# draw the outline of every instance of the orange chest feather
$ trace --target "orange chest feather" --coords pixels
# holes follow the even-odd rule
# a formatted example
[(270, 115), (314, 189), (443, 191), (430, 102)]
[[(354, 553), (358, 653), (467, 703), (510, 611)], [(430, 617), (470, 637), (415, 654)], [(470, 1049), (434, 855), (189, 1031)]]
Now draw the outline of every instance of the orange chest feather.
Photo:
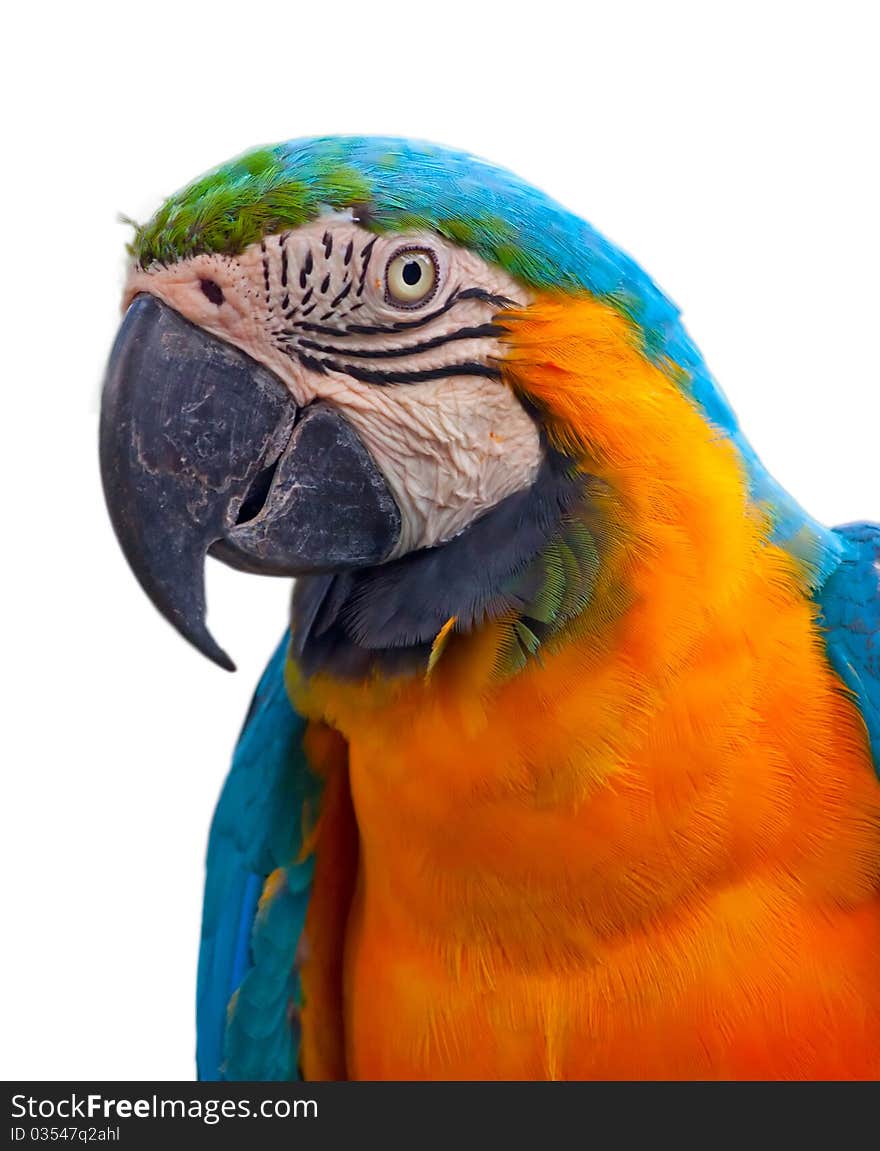
[(343, 718), (360, 849), (355, 893), (345, 932), (345, 1074), (361, 1077), (503, 1077), (864, 1075), (880, 1073), (880, 902), (880, 796), (859, 718), (828, 671), (808, 605), (775, 593), (768, 580), (749, 619), (730, 621), (699, 641), (669, 694), (661, 694), (632, 669), (626, 644), (594, 665), (577, 644), (507, 685), (486, 710), (436, 692), (415, 707), (407, 694), (367, 716), (354, 709)]

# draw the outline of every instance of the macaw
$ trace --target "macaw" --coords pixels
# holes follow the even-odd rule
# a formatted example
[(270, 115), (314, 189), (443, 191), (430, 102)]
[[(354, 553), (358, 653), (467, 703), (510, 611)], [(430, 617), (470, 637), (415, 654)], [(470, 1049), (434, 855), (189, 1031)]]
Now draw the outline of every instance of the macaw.
[(109, 515), (132, 570), (161, 613), (204, 654), (226, 669), (233, 664), (207, 629), (203, 569), (208, 553), (244, 571), (295, 577), (290, 625), (255, 691), (209, 836), (197, 1002), (197, 1070), (202, 1079), (868, 1079), (880, 1076), (880, 526), (862, 523), (829, 530), (811, 518), (762, 466), (671, 303), (638, 265), (579, 218), (512, 174), (464, 153), (397, 138), (299, 138), (237, 157), (176, 193), (134, 234), (121, 323), (104, 380), (99, 450)]

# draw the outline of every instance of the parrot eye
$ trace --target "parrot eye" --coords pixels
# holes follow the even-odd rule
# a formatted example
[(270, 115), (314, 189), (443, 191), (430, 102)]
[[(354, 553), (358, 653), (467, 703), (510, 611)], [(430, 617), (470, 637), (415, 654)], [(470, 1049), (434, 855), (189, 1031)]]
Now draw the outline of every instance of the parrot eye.
[(414, 307), (423, 303), (433, 296), (437, 285), (438, 274), (436, 256), (428, 249), (409, 248), (399, 251), (391, 258), (386, 269), (386, 296), (389, 302), (405, 307)]

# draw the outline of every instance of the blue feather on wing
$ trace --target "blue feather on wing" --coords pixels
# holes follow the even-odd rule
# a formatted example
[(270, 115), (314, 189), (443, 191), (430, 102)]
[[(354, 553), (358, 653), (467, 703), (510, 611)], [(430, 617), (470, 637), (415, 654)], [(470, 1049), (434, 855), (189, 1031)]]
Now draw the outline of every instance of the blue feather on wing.
[[(290, 639), (286, 636), (271, 658), (254, 695), (213, 820), (208, 849), (197, 997), (197, 1063), (199, 1080), (277, 1080), (297, 1077), (298, 1033), (291, 1007), (300, 994), (294, 959), (306, 912), (310, 891), (312, 860), (300, 860), (303, 836), (303, 810), (317, 799), (321, 785), (309, 768), (301, 745), (306, 723), (292, 708), (284, 685), (284, 667)], [(266, 881), (271, 874), (274, 880), (267, 890)]]
[(834, 529), (846, 544), (842, 559), (819, 593), (820, 621), (825, 631), (828, 654), (833, 667), (858, 702), (867, 728), (875, 767), (880, 775), (880, 524), (854, 523)]

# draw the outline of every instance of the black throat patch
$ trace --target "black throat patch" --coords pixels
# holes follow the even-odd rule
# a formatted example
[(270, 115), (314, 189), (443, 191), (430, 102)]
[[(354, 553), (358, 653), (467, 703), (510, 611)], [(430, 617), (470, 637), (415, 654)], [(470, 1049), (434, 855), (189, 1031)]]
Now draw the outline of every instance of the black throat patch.
[[(374, 670), (390, 676), (420, 673), (427, 669), (433, 642), (443, 627), (454, 616), (456, 631), (466, 633), (505, 614), (521, 613), (526, 620), (515, 625), (525, 650), (539, 643), (542, 632), (586, 604), (598, 564), (598, 553), (576, 523), (572, 529), (589, 543), (585, 559), (582, 545), (566, 536), (566, 522), (584, 495), (585, 476), (576, 473), (569, 459), (548, 449), (532, 486), (509, 496), (458, 535), (442, 545), (418, 551), (385, 564), (334, 575), (301, 577), (296, 581), (292, 611), (293, 656), (306, 677), (322, 672), (341, 679), (360, 680)], [(573, 556), (577, 564), (574, 581), (564, 582), (566, 556)]]

